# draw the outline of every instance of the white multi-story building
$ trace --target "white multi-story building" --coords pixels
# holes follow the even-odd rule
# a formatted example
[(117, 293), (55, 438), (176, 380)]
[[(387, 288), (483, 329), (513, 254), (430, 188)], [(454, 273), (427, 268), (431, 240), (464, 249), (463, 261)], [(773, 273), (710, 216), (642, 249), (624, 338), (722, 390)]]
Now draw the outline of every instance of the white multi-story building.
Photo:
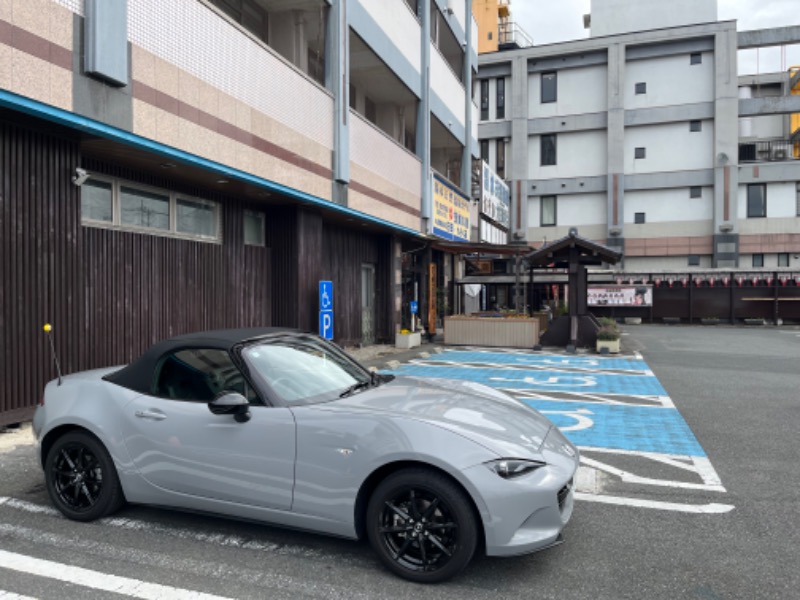
[(594, 0), (586, 22), (591, 24), (591, 38), (480, 55), (475, 100), (481, 108), (479, 135), (481, 155), (508, 181), (513, 195), (511, 235), (534, 246), (565, 236), (573, 226), (585, 237), (623, 251), (625, 260), (617, 268), (630, 272), (685, 271), (724, 268), (800, 268), (800, 123), (789, 116), (800, 111), (800, 76), (786, 73), (754, 78), (737, 77), (737, 49), (800, 43), (800, 27), (737, 33), (736, 21), (718, 22), (716, 0), (678, 0), (667, 3), (651, 0)]

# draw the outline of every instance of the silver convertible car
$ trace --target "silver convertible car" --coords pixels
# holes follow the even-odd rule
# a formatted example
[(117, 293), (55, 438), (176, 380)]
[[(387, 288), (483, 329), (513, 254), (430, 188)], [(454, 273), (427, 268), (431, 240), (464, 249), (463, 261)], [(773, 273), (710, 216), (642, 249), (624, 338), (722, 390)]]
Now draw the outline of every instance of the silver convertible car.
[(417, 582), (440, 582), (460, 572), (478, 550), (492, 556), (520, 555), (559, 544), (573, 508), (573, 479), (578, 463), (578, 451), (544, 416), (495, 389), (464, 381), (391, 376), (368, 372), (337, 346), (313, 335), (282, 329), (240, 329), (194, 333), (157, 343), (129, 366), (76, 373), (48, 383), (33, 422), (48, 492), (54, 504), (66, 517), (85, 522), (111, 514), (127, 501), (222, 515), (356, 539), (366, 537), (385, 565), (396, 574)]

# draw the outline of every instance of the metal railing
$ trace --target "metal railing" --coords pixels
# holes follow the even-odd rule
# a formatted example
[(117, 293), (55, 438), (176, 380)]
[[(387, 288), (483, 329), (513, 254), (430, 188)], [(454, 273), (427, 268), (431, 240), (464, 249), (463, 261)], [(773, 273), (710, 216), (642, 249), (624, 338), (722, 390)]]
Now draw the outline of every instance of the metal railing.
[(517, 23), (510, 21), (499, 23), (498, 42), (500, 48), (514, 47), (515, 48), (525, 48), (533, 46), (533, 40)]
[(796, 160), (800, 159), (800, 141), (782, 140), (773, 140), (769, 141), (758, 141), (739, 143), (739, 163), (754, 162), (764, 162), (777, 161)]

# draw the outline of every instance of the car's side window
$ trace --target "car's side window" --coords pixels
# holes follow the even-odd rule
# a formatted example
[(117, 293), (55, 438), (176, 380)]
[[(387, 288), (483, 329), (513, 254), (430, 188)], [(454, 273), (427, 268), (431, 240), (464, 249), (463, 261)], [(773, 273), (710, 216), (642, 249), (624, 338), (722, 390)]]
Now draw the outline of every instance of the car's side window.
[(155, 385), (155, 394), (160, 397), (171, 399), (210, 402), (220, 391), (227, 390), (239, 392), (252, 403), (258, 403), (258, 396), (247, 382), (226, 351), (217, 349), (191, 348), (172, 353), (163, 359), (158, 370)]

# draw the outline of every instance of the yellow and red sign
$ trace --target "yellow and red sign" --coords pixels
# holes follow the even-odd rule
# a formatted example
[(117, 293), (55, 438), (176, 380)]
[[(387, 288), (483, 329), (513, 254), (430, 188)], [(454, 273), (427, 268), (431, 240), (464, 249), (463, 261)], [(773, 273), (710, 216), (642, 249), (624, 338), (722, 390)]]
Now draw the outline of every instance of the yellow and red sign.
[(465, 196), (452, 184), (434, 173), (433, 182), (433, 200), (432, 233), (450, 241), (470, 241), (470, 200)]

